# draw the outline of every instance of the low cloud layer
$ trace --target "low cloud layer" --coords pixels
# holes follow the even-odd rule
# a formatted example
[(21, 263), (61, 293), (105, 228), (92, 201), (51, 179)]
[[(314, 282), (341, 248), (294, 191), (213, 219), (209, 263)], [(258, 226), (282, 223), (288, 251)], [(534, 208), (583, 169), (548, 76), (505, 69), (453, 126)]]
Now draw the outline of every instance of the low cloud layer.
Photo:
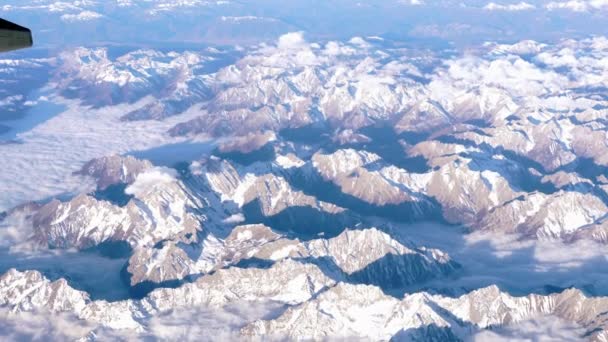
[(13, 313), (4, 308), (0, 308), (0, 339), (7, 341), (14, 341), (18, 342), (52, 340), (53, 341), (62, 341), (75, 340), (80, 338), (86, 336), (93, 326), (69, 314), (59, 313), (55, 313), (51, 314), (43, 312), (33, 312)]
[(99, 109), (81, 106), (77, 101), (66, 101), (66, 110), (58, 113), (51, 119), (26, 132), (19, 135), (20, 143), (0, 145), (0, 161), (3, 166), (0, 176), (0, 200), (0, 212), (7, 210), (28, 200), (44, 200), (52, 196), (92, 191), (95, 186), (93, 180), (72, 174), (88, 161), (94, 158), (137, 150), (145, 150), (163, 145), (184, 141), (184, 138), (172, 138), (166, 135), (166, 131), (177, 123), (176, 119), (127, 123), (121, 122), (120, 117), (131, 110), (135, 106), (121, 105)]
[(94, 325), (67, 313), (26, 312), (14, 313), (0, 307), (0, 339), (21, 342), (36, 340), (52, 340), (56, 341), (75, 340), (82, 338), (91, 338), (97, 341), (113, 340), (126, 341), (149, 340), (208, 341), (227, 340), (233, 340), (242, 338), (238, 331), (249, 322), (267, 317), (284, 308), (280, 305), (272, 303), (236, 303), (221, 309), (195, 308), (182, 308), (157, 316), (143, 319), (148, 331), (139, 333), (131, 330), (113, 330)]
[(472, 340), (476, 342), (505, 342), (509, 341), (516, 342), (526, 342), (530, 341), (545, 342), (572, 341), (576, 341), (581, 340), (585, 333), (585, 329), (574, 324), (565, 321), (556, 317), (542, 317), (534, 320), (530, 320), (492, 330), (483, 331), (473, 336)]
[(440, 282), (428, 284), (426, 286), (452, 291), (457, 288), (456, 294), (496, 284), (502, 289), (514, 295), (524, 295), (530, 293), (544, 293), (571, 287), (583, 289), (593, 295), (604, 296), (608, 295), (608, 276), (602, 270), (608, 267), (608, 260), (605, 254), (605, 246), (592, 241), (582, 240), (572, 243), (566, 243), (559, 241), (543, 241), (531, 240), (516, 234), (505, 235), (498, 233), (493, 234), (481, 233), (466, 234), (462, 228), (445, 226), (428, 223), (394, 227), (394, 234), (414, 243), (440, 249), (446, 252), (456, 261), (463, 265), (463, 271), (461, 275), (450, 282), (448, 287)]

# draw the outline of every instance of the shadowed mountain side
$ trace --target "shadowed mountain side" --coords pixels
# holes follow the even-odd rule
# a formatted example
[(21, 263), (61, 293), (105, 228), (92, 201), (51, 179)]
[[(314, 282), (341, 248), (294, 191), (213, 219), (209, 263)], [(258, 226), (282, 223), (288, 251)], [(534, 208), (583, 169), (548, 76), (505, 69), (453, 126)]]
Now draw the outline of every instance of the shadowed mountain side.
[[(511, 188), (516, 191), (522, 190), (528, 192), (539, 191), (548, 194), (556, 192), (557, 188), (550, 183), (545, 183), (541, 182), (542, 176), (533, 174), (529, 169), (533, 164), (524, 162), (521, 164), (510, 164), (507, 162), (498, 162), (491, 157), (495, 154), (489, 155), (485, 153), (473, 152), (459, 154), (462, 156), (473, 160), (468, 165), (472, 171), (491, 171), (500, 174), (504, 179), (508, 181)], [(523, 157), (517, 157), (519, 163), (521, 163)], [(501, 153), (511, 160), (509, 156), (505, 155), (503, 150)]]
[(276, 262), (273, 260), (263, 259), (255, 257), (250, 257), (252, 258), (242, 259), (240, 260), (236, 263), (235, 264), (224, 267), (225, 268), (235, 267), (242, 268), (251, 268), (264, 269), (268, 269), (273, 266)]
[(461, 332), (466, 331), (471, 335), (475, 332), (480, 330), (478, 326), (469, 322), (465, 322), (452, 313), (431, 300), (426, 300), (425, 304), (432, 308), (435, 313), (440, 315), (445, 322), (450, 322), (451, 327), (442, 327), (433, 323), (429, 325), (403, 330), (393, 336), (390, 341), (393, 342), (401, 341), (448, 342), (458, 342), (463, 341), (454, 332), (453, 328), (456, 327)]
[[(138, 300), (143, 298), (156, 289), (161, 288), (170, 288), (174, 289), (188, 283), (192, 283), (202, 276), (202, 274), (193, 274), (187, 276), (182, 279), (178, 280), (170, 280), (161, 282), (145, 281), (133, 286), (129, 286), (128, 290), (130, 299), (134, 299)], [(130, 281), (131, 275), (127, 270), (127, 265), (120, 270), (121, 279), (128, 285)]]
[(440, 327), (433, 323), (429, 325), (418, 328), (414, 328), (403, 330), (393, 336), (390, 340), (392, 342), (462, 342), (462, 340), (456, 336), (450, 327)]
[[(163, 100), (157, 100), (138, 109), (132, 111), (122, 116), (121, 121), (155, 120), (162, 120), (168, 117), (179, 115), (198, 103), (212, 98), (212, 94), (205, 84), (199, 81), (193, 81), (188, 83), (188, 89), (191, 93), (186, 97), (176, 97)], [(170, 95), (168, 94), (162, 94), (167, 92), (163, 91), (160, 95)], [(170, 89), (169, 92), (175, 89)]]
[(405, 294), (421, 290), (428, 281), (457, 276), (462, 269), (461, 265), (453, 261), (442, 265), (430, 262), (418, 254), (407, 254), (397, 255), (390, 253), (372, 263), (357, 271), (349, 274), (341, 269), (331, 257), (310, 257), (298, 259), (303, 262), (315, 264), (323, 271), (325, 275), (337, 281), (347, 282), (353, 284), (360, 284), (373, 285), (381, 288), (384, 293), (399, 299)]
[(323, 146), (331, 144), (331, 128), (324, 124), (320, 123), (316, 123), (294, 128), (286, 128), (279, 131), (279, 136), (288, 141), (301, 144), (317, 145), (321, 145)]
[(187, 110), (191, 106), (195, 104), (194, 101), (187, 102), (173, 101), (166, 101), (164, 102), (158, 101), (146, 105), (130, 112), (121, 117), (121, 121), (130, 122), (128, 121), (149, 120), (161, 120), (167, 117), (177, 115)]
[(93, 193), (93, 197), (98, 200), (103, 200), (111, 202), (111, 203), (120, 207), (124, 207), (134, 196), (126, 194), (125, 191), (129, 184), (120, 183), (118, 184), (114, 184), (107, 186), (104, 190), (98, 189)]
[(477, 148), (491, 155), (502, 155), (508, 159), (512, 160), (526, 167), (535, 169), (543, 174), (548, 172), (541, 163), (538, 162), (525, 156), (520, 155), (513, 151), (508, 150), (501, 146), (497, 147), (494, 147), (484, 142), (479, 144), (472, 140), (468, 139), (460, 138), (450, 135), (442, 135), (432, 139), (447, 144), (458, 144), (467, 147), (472, 147)]
[(588, 193), (600, 199), (608, 206), (608, 194), (602, 187), (585, 182), (579, 182), (581, 183), (569, 184), (560, 188), (566, 191), (573, 192), (577, 192), (582, 194), (586, 194)]
[(133, 151), (127, 154), (140, 159), (148, 160), (157, 166), (163, 166), (174, 167), (177, 163), (189, 162), (202, 157), (200, 156), (208, 155), (215, 147), (215, 141), (201, 142), (187, 141), (183, 142), (163, 145), (145, 150)]
[[(425, 283), (431, 280), (457, 276), (461, 269), (460, 265), (453, 261), (442, 265), (430, 262), (419, 255), (413, 254), (396, 255), (390, 253), (366, 266), (360, 270), (349, 274), (338, 266), (331, 256), (297, 258), (293, 259), (305, 264), (315, 264), (328, 277), (338, 282), (344, 282), (352, 284), (358, 284), (373, 285), (379, 287), (385, 294), (401, 299), (405, 293), (413, 292), (412, 289), (422, 289)], [(253, 257), (241, 260), (236, 264), (227, 267), (267, 269), (273, 266), (277, 261)]]
[[(90, 90), (86, 81), (77, 79), (72, 82), (72, 86), (63, 90), (60, 95), (70, 99), (86, 99), (86, 104), (98, 108), (105, 106), (118, 104), (122, 102), (133, 103), (146, 94), (146, 89), (139, 90), (130, 88), (125, 89), (113, 83), (106, 83), (98, 85), (95, 88), (96, 94), (90, 94)], [(58, 74), (53, 77), (56, 78), (67, 78), (67, 75), (62, 74)], [(163, 86), (159, 84), (158, 86)]]
[(386, 123), (377, 123), (379, 124), (367, 126), (356, 132), (372, 140), (368, 142), (336, 144), (331, 139), (332, 132), (330, 128), (319, 124), (309, 125), (296, 128), (284, 129), (280, 131), (279, 135), (288, 141), (304, 144), (308, 144), (316, 147), (315, 151), (322, 148), (327, 153), (332, 153), (340, 149), (352, 148), (357, 150), (366, 151), (379, 155), (385, 162), (393, 165), (413, 173), (423, 173), (429, 171), (430, 168), (425, 158), (421, 156), (409, 157), (406, 151), (407, 145), (422, 141), (428, 134), (424, 133), (408, 132), (404, 132), (400, 134), (396, 134), (393, 128)]
[(312, 168), (300, 169), (287, 179), (292, 187), (303, 192), (308, 195), (313, 196), (322, 201), (328, 202), (365, 216), (369, 216), (382, 217), (401, 222), (414, 222), (422, 219), (442, 223), (446, 223), (445, 219), (443, 218), (441, 204), (435, 199), (422, 194), (418, 194), (422, 200), (414, 202), (405, 202), (397, 204), (375, 205), (353, 196), (345, 193), (335, 184), (329, 181), (324, 180), (320, 174)]
[[(566, 116), (568, 117), (563, 117), (567, 119), (572, 123), (576, 125), (581, 125), (593, 122), (596, 122), (601, 124), (605, 126), (608, 126), (608, 120), (603, 118), (596, 118), (592, 120), (580, 120), (575, 116)], [(608, 106), (598, 104), (592, 107), (595, 110), (603, 110), (608, 109)]]
[(86, 249), (82, 250), (83, 253), (97, 253), (102, 256), (107, 258), (114, 259), (125, 259), (130, 257), (133, 252), (133, 248), (125, 241), (104, 241), (97, 245)]
[[(542, 176), (549, 173), (540, 163), (529, 158), (516, 153), (516, 152), (504, 149), (502, 146), (495, 148), (486, 143), (478, 144), (471, 140), (458, 138), (448, 135), (444, 135), (433, 139), (440, 142), (450, 144), (458, 144), (467, 147), (480, 148), (484, 152), (463, 152), (460, 156), (470, 158), (476, 162), (470, 164), (471, 170), (480, 171), (486, 170), (496, 172), (509, 182), (512, 189), (517, 190), (522, 190), (528, 192), (538, 191), (547, 194), (552, 194), (558, 190), (555, 186), (550, 183), (542, 183)], [(518, 169), (497, 167), (495, 163), (489, 162), (491, 157), (499, 155), (503, 157), (519, 166)], [(536, 170), (540, 174), (534, 174), (530, 169)]]
[(416, 144), (424, 141), (427, 140), (430, 135), (431, 134), (427, 132), (409, 131), (403, 131), (397, 135), (398, 138), (404, 140), (407, 144), (412, 145), (412, 146)]
[(229, 160), (240, 164), (246, 166), (250, 165), (256, 162), (268, 162), (276, 160), (276, 155), (274, 147), (272, 142), (266, 144), (259, 149), (248, 153), (245, 153), (237, 151), (226, 152), (222, 152), (218, 149), (215, 149), (212, 154), (219, 157), (223, 159)]
[(352, 226), (360, 222), (356, 215), (350, 212), (346, 212), (335, 214), (324, 212), (312, 207), (306, 206), (293, 206), (287, 208), (275, 215), (269, 216), (265, 216), (262, 211), (259, 199), (257, 199), (244, 205), (242, 209), (245, 216), (245, 224), (261, 223), (270, 227), (276, 231), (286, 233), (302, 240), (307, 240), (322, 236), (326, 238), (337, 236), (348, 227)]
[(377, 154), (386, 162), (412, 173), (423, 173), (429, 171), (430, 169), (425, 158), (421, 156), (409, 157), (406, 152), (406, 145), (410, 141), (414, 142), (421, 139), (424, 133), (415, 134), (409, 133), (396, 134), (393, 128), (385, 125), (377, 125), (362, 128), (358, 131), (373, 140), (369, 143), (352, 145), (353, 148), (365, 150)]
[(364, 268), (347, 276), (352, 283), (360, 283), (377, 286), (388, 292), (397, 293), (399, 297), (405, 293), (404, 287), (415, 285), (420, 285), (432, 279), (443, 278), (443, 276), (455, 274), (462, 268), (457, 262), (451, 261), (445, 264), (431, 263), (421, 255), (415, 254), (410, 254), (396, 255), (390, 253), (368, 265)]
[(608, 177), (608, 166), (601, 165), (597, 164), (592, 158), (579, 157), (570, 163), (558, 169), (557, 171), (563, 170), (564, 171), (571, 171), (575, 172), (581, 176), (592, 180), (598, 177), (603, 176)]

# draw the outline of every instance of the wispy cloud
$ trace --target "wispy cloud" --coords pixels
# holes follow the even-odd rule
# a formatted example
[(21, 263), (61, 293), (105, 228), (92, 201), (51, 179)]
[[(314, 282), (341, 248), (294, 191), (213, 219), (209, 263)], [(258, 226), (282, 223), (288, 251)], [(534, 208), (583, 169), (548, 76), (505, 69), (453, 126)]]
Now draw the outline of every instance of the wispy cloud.
[(4, 308), (0, 308), (0, 339), (7, 341), (25, 341), (42, 340), (65, 341), (78, 339), (85, 336), (94, 327), (85, 321), (79, 319), (72, 314), (56, 313), (51, 314), (44, 312), (31, 312), (13, 313)]
[(552, 1), (546, 4), (546, 8), (550, 10), (568, 10), (576, 12), (585, 12), (595, 10), (604, 9), (608, 9), (608, 0), (571, 0), (567, 1)]
[(485, 11), (486, 10), (493, 11), (519, 11), (532, 10), (536, 8), (535, 6), (529, 3), (523, 1), (518, 3), (512, 4), (500, 4), (493, 2), (491, 2), (484, 6)]
[(122, 341), (153, 340), (206, 341), (217, 340), (233, 340), (241, 338), (239, 330), (249, 322), (261, 319), (281, 309), (282, 305), (274, 303), (237, 303), (221, 309), (199, 308), (183, 308), (174, 310), (161, 315), (145, 318), (145, 323), (148, 328), (146, 332), (137, 332), (129, 329), (117, 330), (109, 329), (81, 319), (70, 313), (26, 312), (13, 313), (4, 308), (0, 308), (0, 339), (10, 341), (54, 340), (59, 341), (77, 340), (81, 338), (93, 338), (93, 340), (118, 340)]
[(81, 22), (90, 21), (104, 17), (101, 14), (93, 11), (82, 11), (82, 12), (75, 14), (65, 14), (61, 16), (61, 20), (68, 22)]
[(130, 185), (125, 189), (125, 193), (129, 195), (139, 196), (144, 193), (155, 187), (161, 187), (167, 183), (174, 182), (178, 176), (177, 171), (173, 169), (165, 167), (155, 167), (138, 175), (134, 183)]
[(537, 319), (529, 320), (491, 330), (485, 330), (475, 335), (472, 340), (476, 342), (502, 342), (513, 341), (517, 342), (532, 341), (575, 341), (580, 340), (585, 333), (585, 329), (556, 317), (546, 316)]

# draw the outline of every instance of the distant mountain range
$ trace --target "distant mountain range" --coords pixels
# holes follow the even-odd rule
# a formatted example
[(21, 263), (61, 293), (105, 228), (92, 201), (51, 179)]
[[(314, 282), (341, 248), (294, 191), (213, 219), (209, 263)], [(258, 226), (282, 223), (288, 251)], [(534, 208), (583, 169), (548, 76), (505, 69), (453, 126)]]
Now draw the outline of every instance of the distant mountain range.
[(121, 0), (91, 1), (69, 0), (60, 1), (50, 0), (23, 1), (19, 0), (5, 0), (0, 7), (0, 15), (15, 22), (20, 22), (33, 29), (36, 46), (54, 49), (81, 45), (146, 47), (159, 46), (172, 48), (200, 46), (207, 44), (223, 45), (268, 43), (289, 32), (304, 31), (314, 40), (344, 40), (354, 36), (367, 36), (398, 40), (412, 47), (450, 48), (454, 46), (469, 47), (490, 41), (513, 42), (525, 39), (556, 42), (563, 38), (577, 38), (593, 35), (608, 35), (605, 25), (607, 5), (601, 0), (546, 0), (508, 1), (473, 0), (464, 1), (446, 0), (373, 0), (355, 3), (343, 0), (294, 0), (289, 2), (274, 0), (247, 2), (227, 0)]

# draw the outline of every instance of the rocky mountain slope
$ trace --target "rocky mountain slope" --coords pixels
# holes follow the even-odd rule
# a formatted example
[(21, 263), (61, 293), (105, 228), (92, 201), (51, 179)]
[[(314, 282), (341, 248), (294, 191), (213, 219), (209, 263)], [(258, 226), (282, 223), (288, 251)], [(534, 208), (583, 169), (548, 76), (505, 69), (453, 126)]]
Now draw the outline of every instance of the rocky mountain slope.
[[(153, 315), (185, 307), (206, 306), (220, 307), (234, 301), (272, 301), (284, 304), (284, 308), (275, 318), (253, 322), (240, 330), (242, 336), (265, 335), (270, 337), (323, 339), (329, 336), (345, 338), (354, 337), (382, 340), (459, 340), (472, 337), (479, 329), (516, 324), (537, 316), (555, 316), (584, 327), (590, 340), (602, 341), (606, 338), (604, 313), (608, 304), (607, 298), (588, 298), (577, 289), (547, 296), (533, 295), (522, 297), (513, 297), (500, 291), (497, 287), (484, 288), (456, 298), (449, 298), (422, 292), (405, 296), (401, 299), (387, 296), (377, 287), (336, 282), (327, 276), (316, 266), (286, 259), (266, 269), (251, 269), (229, 268), (200, 278), (194, 283), (175, 289), (158, 289), (139, 301), (132, 300), (115, 302), (90, 301), (86, 294), (72, 289), (62, 281), (50, 282), (37, 272), (20, 272), (11, 270), (0, 278), (5, 300), (3, 304), (15, 312), (29, 311), (42, 308), (56, 312), (70, 312), (101, 327), (111, 327), (115, 329), (130, 329), (143, 332), (149, 319)], [(94, 331), (87, 336), (95, 336)]]

